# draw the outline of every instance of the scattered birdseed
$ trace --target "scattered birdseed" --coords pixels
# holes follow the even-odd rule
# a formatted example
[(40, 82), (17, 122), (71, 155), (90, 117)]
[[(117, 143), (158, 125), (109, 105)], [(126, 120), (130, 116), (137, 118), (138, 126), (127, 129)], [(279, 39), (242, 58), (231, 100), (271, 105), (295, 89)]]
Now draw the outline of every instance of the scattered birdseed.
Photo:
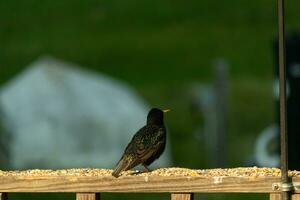
[[(177, 176), (202, 177), (221, 177), (219, 176), (228, 177), (277, 177), (281, 176), (281, 170), (277, 168), (268, 168), (250, 167), (228, 168), (223, 169), (219, 168), (215, 169), (192, 169), (173, 167), (171, 168), (162, 168), (149, 172), (142, 173), (135, 171), (131, 170), (127, 171), (121, 173), (121, 176)], [(71, 169), (49, 170), (35, 169), (20, 171), (0, 171), (0, 177), (6, 177), (10, 176), (19, 177), (50, 176), (67, 176), (90, 177), (94, 177), (111, 176), (113, 170), (109, 169), (82, 168), (80, 169)], [(300, 171), (290, 170), (288, 175), (291, 177), (300, 177)]]

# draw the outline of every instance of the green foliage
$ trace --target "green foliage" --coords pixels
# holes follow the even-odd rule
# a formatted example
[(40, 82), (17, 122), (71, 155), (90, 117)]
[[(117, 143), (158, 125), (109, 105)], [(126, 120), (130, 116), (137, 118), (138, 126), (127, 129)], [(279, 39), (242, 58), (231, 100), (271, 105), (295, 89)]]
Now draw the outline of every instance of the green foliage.
[[(92, 0), (84, 1), (39, 1), (35, 0), (23, 1), (0, 1), (0, 57), (1, 75), (0, 79), (2, 83), (21, 70), (26, 65), (41, 55), (48, 54), (83, 65), (96, 70), (111, 74), (134, 84), (152, 84), (155, 76), (155, 82), (163, 84), (167, 81), (177, 81), (181, 83), (185, 81), (208, 79), (212, 59), (219, 56), (227, 58), (232, 63), (232, 76), (253, 76), (259, 78), (272, 78), (271, 40), (276, 33), (276, 9), (275, 2), (270, 0), (241, 2), (232, 0), (222, 2), (218, 1), (202, 1), (192, 0), (188, 2), (180, 1), (139, 1), (135, 0), (125, 1), (116, 0), (112, 1), (96, 1)], [(287, 5), (288, 13), (288, 24), (293, 28), (298, 28), (299, 13), (294, 5), (299, 3), (294, 0)], [(147, 72), (147, 76), (143, 75)]]

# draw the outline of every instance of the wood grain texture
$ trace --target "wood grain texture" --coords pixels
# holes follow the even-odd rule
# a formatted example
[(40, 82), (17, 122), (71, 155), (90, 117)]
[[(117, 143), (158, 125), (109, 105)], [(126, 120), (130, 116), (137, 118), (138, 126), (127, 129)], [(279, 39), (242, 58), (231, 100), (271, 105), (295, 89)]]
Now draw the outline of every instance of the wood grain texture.
[(193, 194), (191, 193), (175, 193), (171, 194), (171, 200), (193, 200)]
[[(280, 182), (280, 177), (201, 177), (179, 176), (170, 176), (166, 177), (160, 176), (128, 176), (116, 178), (109, 176), (81, 177), (83, 176), (51, 176), (47, 177), (43, 176), (25, 176), (23, 177), (5, 176), (0, 178), (0, 192), (76, 192), (80, 193), (111, 192), (160, 192), (181, 193), (206, 192), (204, 193), (237, 192), (241, 193), (245, 192), (260, 193), (273, 193), (272, 186), (273, 182)], [(292, 179), (294, 181), (300, 182), (300, 177)], [(298, 189), (297, 193), (300, 193)]]
[(100, 200), (100, 193), (76, 193), (76, 200)]
[(7, 200), (8, 198), (7, 197), (7, 193), (0, 193), (0, 200)]

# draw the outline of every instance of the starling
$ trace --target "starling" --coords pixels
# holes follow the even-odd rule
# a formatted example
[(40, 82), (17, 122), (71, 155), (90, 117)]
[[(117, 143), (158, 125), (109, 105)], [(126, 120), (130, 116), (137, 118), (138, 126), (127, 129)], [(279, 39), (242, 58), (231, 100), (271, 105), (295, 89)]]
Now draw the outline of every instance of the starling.
[(121, 172), (132, 168), (140, 164), (141, 164), (145, 167), (146, 171), (150, 171), (148, 167), (154, 160), (158, 159), (163, 152), (165, 148), (166, 142), (166, 130), (164, 124), (163, 118), (164, 112), (168, 112), (170, 110), (161, 110), (157, 108), (152, 108), (149, 112), (147, 116), (147, 124), (143, 127), (135, 134), (130, 142), (127, 146), (121, 158), (112, 174), (114, 177), (118, 177)]

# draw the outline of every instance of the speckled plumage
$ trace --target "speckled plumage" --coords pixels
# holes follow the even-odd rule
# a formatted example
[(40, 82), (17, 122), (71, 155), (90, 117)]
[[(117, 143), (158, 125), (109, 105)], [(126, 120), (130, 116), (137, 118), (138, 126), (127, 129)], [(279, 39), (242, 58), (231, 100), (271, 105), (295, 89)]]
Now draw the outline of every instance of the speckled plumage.
[(163, 120), (163, 111), (156, 108), (154, 108), (149, 111), (147, 118), (147, 124), (143, 127), (135, 134), (130, 142), (127, 146), (122, 157), (121, 158), (112, 174), (113, 176), (118, 177), (121, 172), (132, 168), (140, 164), (141, 164), (148, 170), (147, 166), (151, 164), (155, 160), (160, 157), (163, 152), (165, 148), (166, 142), (166, 131)]

